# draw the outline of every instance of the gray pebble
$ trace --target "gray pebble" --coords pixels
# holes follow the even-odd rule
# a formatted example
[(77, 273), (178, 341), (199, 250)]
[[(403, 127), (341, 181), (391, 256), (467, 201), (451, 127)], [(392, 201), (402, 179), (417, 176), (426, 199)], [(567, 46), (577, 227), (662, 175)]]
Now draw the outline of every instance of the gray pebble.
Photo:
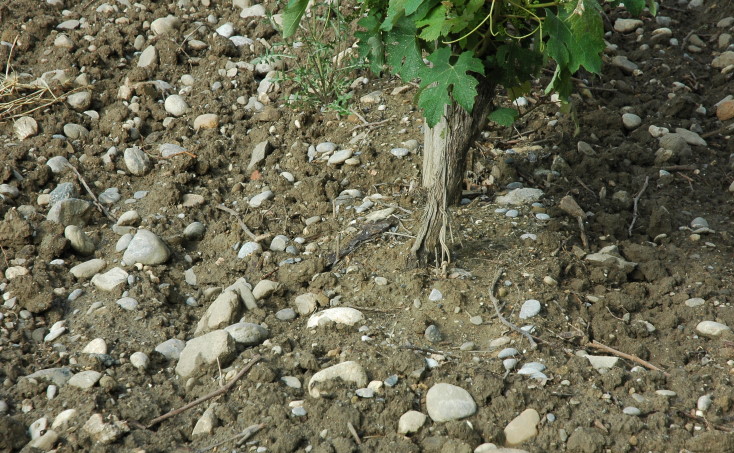
[(685, 305), (689, 307), (697, 307), (705, 304), (705, 300), (702, 298), (690, 298), (685, 301)]
[(691, 228), (696, 229), (705, 228), (709, 228), (709, 225), (705, 218), (701, 217), (697, 217), (691, 221)]
[(151, 169), (151, 163), (147, 154), (137, 147), (126, 148), (124, 152), (124, 161), (128, 169), (133, 175), (140, 176), (144, 175)]
[(78, 197), (78, 192), (73, 184), (69, 182), (59, 183), (50, 193), (49, 196), (49, 204), (53, 205), (60, 201), (68, 199)]
[(272, 199), (274, 197), (274, 193), (270, 190), (266, 190), (261, 193), (251, 198), (248, 203), (250, 207), (254, 208), (258, 208), (265, 202)]
[(152, 265), (166, 262), (170, 257), (170, 251), (166, 244), (155, 234), (149, 230), (139, 229), (128, 246), (123, 256), (123, 261), (129, 264), (139, 263)]
[(341, 150), (336, 152), (330, 156), (327, 162), (330, 165), (337, 165), (343, 163), (348, 159), (351, 158), (353, 154), (353, 150), (349, 149)]
[(626, 129), (631, 130), (635, 129), (640, 126), (642, 122), (641, 118), (637, 115), (632, 113), (626, 113), (622, 115), (622, 122)]
[(47, 160), (46, 165), (50, 167), (53, 173), (58, 174), (63, 172), (67, 170), (69, 163), (65, 157), (61, 156), (54, 156)]
[(75, 123), (68, 123), (63, 126), (64, 135), (71, 140), (75, 140), (80, 138), (85, 137), (89, 134), (89, 130), (83, 126)]
[(180, 146), (175, 144), (168, 143), (164, 143), (159, 146), (159, 152), (162, 157), (167, 158), (173, 155), (176, 155), (187, 151), (186, 148)]
[(481, 325), (483, 322), (483, 321), (482, 317), (477, 315), (478, 316), (471, 316), (469, 320), (471, 324), (477, 325)]
[(118, 187), (113, 187), (107, 189), (100, 194), (98, 198), (100, 203), (107, 204), (112, 204), (118, 202), (121, 198)]
[(476, 412), (477, 406), (469, 392), (462, 388), (448, 383), (437, 383), (430, 388), (426, 395), (426, 407), (428, 414), (434, 422), (441, 422), (461, 419), (472, 415)]
[(283, 235), (276, 235), (272, 240), (270, 246), (270, 250), (278, 252), (281, 252), (285, 250), (287, 245), (289, 241), (288, 237)]
[(443, 337), (439, 329), (436, 325), (432, 324), (426, 328), (424, 335), (427, 340), (432, 343), (437, 343), (441, 341)]
[(356, 395), (360, 397), (361, 398), (373, 398), (375, 394), (375, 390), (371, 388), (360, 388), (355, 391)]
[(257, 324), (244, 322), (240, 322), (229, 326), (224, 329), (236, 342), (246, 346), (256, 345), (262, 343), (269, 335), (269, 331), (265, 328)]
[(170, 360), (178, 360), (180, 356), (181, 352), (185, 347), (186, 343), (184, 341), (177, 339), (169, 339), (159, 344), (155, 347), (155, 351), (161, 354), (165, 357)]
[(64, 226), (73, 225), (82, 226), (86, 225), (87, 221), (91, 215), (93, 210), (93, 204), (82, 199), (70, 198), (59, 202), (53, 205), (49, 211), (47, 218), (50, 221), (58, 223)]
[(294, 416), (305, 416), (307, 415), (307, 411), (304, 407), (300, 406), (296, 407), (294, 407), (291, 411)]
[(115, 303), (125, 310), (130, 311), (134, 311), (137, 307), (139, 304), (137, 300), (133, 298), (129, 297), (125, 297), (120, 299)]
[(501, 350), (498, 354), (498, 358), (503, 359), (511, 357), (513, 357), (519, 354), (518, 350), (514, 348), (506, 348)]
[(259, 243), (255, 242), (246, 242), (242, 246), (238, 252), (237, 257), (241, 259), (256, 253), (262, 252), (262, 247)]
[(64, 231), (64, 235), (69, 242), (72, 248), (77, 252), (83, 255), (87, 255), (91, 254), (95, 251), (96, 247), (94, 242), (82, 229), (75, 225), (68, 225)]
[(282, 378), (281, 376), (281, 381), (287, 386), (291, 388), (298, 389), (302, 388), (302, 384), (301, 382), (297, 377), (293, 376), (283, 376)]
[(511, 218), (515, 218), (519, 216), (519, 211), (514, 209), (510, 209), (505, 212), (505, 216)]
[(36, 121), (32, 117), (28, 116), (23, 116), (16, 121), (14, 125), (14, 131), (19, 140), (24, 140), (37, 134), (38, 132), (38, 125)]
[(278, 320), (285, 321), (289, 321), (295, 319), (296, 315), (296, 311), (291, 308), (287, 308), (277, 311), (275, 315)]
[(401, 158), (406, 156), (410, 154), (410, 151), (406, 148), (394, 148), (390, 150), (390, 153), (396, 157)]
[(528, 319), (538, 314), (541, 309), (541, 305), (539, 301), (534, 299), (530, 299), (525, 301), (522, 306), (519, 315), (519, 319)]
[(173, 94), (167, 97), (164, 103), (164, 107), (166, 111), (172, 115), (177, 117), (181, 116), (187, 112), (189, 108), (188, 104), (186, 102), (182, 96)]
[(84, 389), (88, 389), (92, 387), (99, 381), (102, 376), (100, 372), (92, 370), (86, 370), (88, 371), (83, 371), (76, 374), (69, 379), (68, 385)]
[(632, 406), (628, 406), (623, 409), (623, 413), (627, 415), (633, 416), (637, 416), (641, 415), (641, 411), (639, 408)]
[(386, 387), (393, 387), (398, 383), (399, 379), (400, 378), (396, 375), (391, 375), (383, 381)]
[(71, 302), (79, 298), (83, 293), (83, 289), (79, 288), (78, 288), (74, 290), (67, 296), (67, 300)]
[(67, 101), (69, 105), (73, 108), (78, 111), (82, 111), (87, 110), (91, 103), (91, 92), (87, 91), (82, 91), (71, 94), (67, 97)]
[(130, 357), (130, 362), (136, 369), (144, 370), (148, 368), (150, 361), (149, 357), (143, 352), (138, 351), (133, 353)]
[(197, 241), (202, 239), (206, 231), (206, 227), (202, 223), (197, 221), (198, 222), (193, 222), (186, 227), (183, 232), (183, 236), (188, 240), (193, 241)]
[(78, 279), (85, 279), (89, 278), (93, 276), (99, 272), (106, 266), (106, 262), (101, 259), (93, 259), (88, 261), (81, 263), (71, 268), (70, 271), (71, 274)]
[(127, 249), (133, 237), (131, 233), (127, 233), (120, 237), (120, 238), (117, 242), (115, 248), (116, 252), (121, 252)]

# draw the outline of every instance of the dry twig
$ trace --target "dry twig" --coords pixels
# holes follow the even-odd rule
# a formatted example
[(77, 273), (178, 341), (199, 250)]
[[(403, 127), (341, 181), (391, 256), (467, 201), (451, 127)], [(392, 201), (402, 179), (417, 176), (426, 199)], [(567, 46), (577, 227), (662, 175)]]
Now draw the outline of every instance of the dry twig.
[(530, 344), (532, 349), (537, 349), (537, 343), (530, 333), (528, 333), (506, 319), (500, 312), (499, 301), (494, 295), (494, 289), (501, 276), (505, 269), (501, 268), (498, 271), (496, 276), (489, 289), (489, 296), (494, 306), (497, 317), (504, 325), (526, 337)]
[(99, 211), (103, 214), (109, 219), (116, 223), (117, 219), (101, 204), (79, 171), (75, 167), (70, 164), (67, 164), (69, 168), (73, 171), (85, 189), (92, 198), (95, 205)]
[(229, 391), (239, 379), (243, 376), (261, 359), (261, 355), (255, 355), (247, 365), (228, 383), (224, 386), (177, 409), (171, 411), (152, 420), (147, 426), (148, 429), (167, 419), (184, 412), (204, 402)]
[(362, 442), (356, 430), (351, 422), (347, 422), (347, 426), (350, 433), (354, 439), (358, 446), (362, 444)]
[(254, 241), (257, 242), (259, 238), (252, 232), (240, 218), (238, 213), (232, 209), (229, 208), (223, 205), (217, 205), (216, 208), (228, 213), (236, 218), (240, 227), (245, 233), (248, 236)]
[(620, 351), (593, 340), (587, 346), (604, 351), (625, 359), (630, 360), (639, 364), (649, 369), (662, 372), (665, 376), (669, 376), (669, 374), (660, 368), (636, 356), (622, 352)]
[(630, 225), (628, 229), (628, 235), (631, 236), (635, 224), (638, 217), (638, 206), (639, 200), (642, 195), (648, 186), (649, 180), (649, 176), (645, 178), (645, 181), (641, 189), (638, 193), (634, 198), (633, 203), (633, 217)]
[(264, 424), (256, 424), (248, 427), (241, 432), (229, 438), (207, 447), (196, 450), (199, 453), (203, 453), (225, 444), (234, 440), (238, 440), (236, 445), (241, 445), (245, 442), (260, 430), (267, 425)]

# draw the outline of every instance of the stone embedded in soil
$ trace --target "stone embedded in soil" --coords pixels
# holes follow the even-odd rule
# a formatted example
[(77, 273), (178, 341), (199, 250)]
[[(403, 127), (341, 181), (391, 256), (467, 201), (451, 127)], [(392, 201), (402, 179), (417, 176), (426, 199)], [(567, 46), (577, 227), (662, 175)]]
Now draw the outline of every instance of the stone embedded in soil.
[(620, 254), (617, 245), (611, 245), (603, 248), (598, 253), (589, 254), (584, 257), (585, 260), (595, 264), (607, 267), (615, 267), (626, 273), (632, 272), (637, 265), (637, 263), (625, 260)]
[(93, 205), (89, 201), (74, 198), (70, 198), (54, 204), (49, 211), (47, 218), (48, 220), (65, 226), (74, 225), (82, 227), (85, 226), (93, 211)]
[(425, 329), (424, 336), (429, 342), (434, 343), (438, 343), (443, 340), (443, 336), (438, 328), (435, 324), (431, 324)]
[(180, 352), (180, 357), (175, 369), (177, 374), (185, 379), (204, 372), (203, 366), (218, 363), (222, 366), (227, 366), (236, 353), (235, 341), (230, 334), (223, 330), (216, 330), (188, 341), (184, 349)]
[(140, 55), (138, 61), (137, 66), (143, 68), (157, 65), (158, 61), (158, 53), (156, 47), (153, 45), (148, 45), (143, 51)]
[(56, 431), (52, 430), (45, 431), (45, 433), (29, 442), (26, 447), (31, 449), (31, 451), (35, 449), (42, 451), (48, 451), (52, 450), (54, 445), (59, 439), (59, 435)]
[(397, 430), (398, 434), (408, 434), (418, 432), (425, 422), (427, 418), (427, 416), (419, 411), (411, 410), (401, 416), (398, 422), (398, 428)]
[(107, 344), (103, 338), (95, 338), (88, 343), (82, 350), (81, 353), (92, 354), (107, 354), (108, 352)]
[(203, 114), (196, 117), (193, 124), (195, 130), (199, 130), (214, 129), (219, 126), (219, 116), (216, 114)]
[(27, 376), (27, 378), (48, 382), (50, 382), (59, 387), (65, 386), (73, 375), (71, 369), (64, 367), (57, 368), (52, 368), (42, 369)]
[(156, 19), (152, 21), (150, 25), (150, 29), (155, 35), (159, 35), (171, 33), (176, 31), (181, 25), (181, 21), (177, 17), (172, 15), (168, 15), (168, 16)]
[(347, 159), (351, 158), (353, 154), (353, 150), (349, 149), (344, 149), (346, 150), (341, 150), (334, 153), (328, 158), (327, 163), (329, 165), (338, 165), (344, 163)]
[(259, 344), (266, 340), (269, 336), (269, 330), (257, 324), (244, 322), (237, 323), (227, 326), (224, 330), (230, 334), (236, 342), (245, 346), (251, 346)]
[(622, 122), (626, 129), (631, 130), (635, 129), (640, 126), (642, 122), (641, 118), (637, 115), (632, 113), (626, 113), (622, 115)]
[(697, 324), (696, 329), (699, 335), (710, 337), (719, 337), (725, 334), (731, 334), (731, 328), (724, 324), (715, 321), (705, 320), (707, 321), (702, 321)]
[(631, 32), (635, 30), (643, 25), (642, 21), (638, 19), (616, 18), (614, 25), (614, 30), (620, 33), (626, 33)]
[(238, 252), (237, 257), (241, 259), (247, 257), (256, 253), (262, 252), (262, 247), (259, 243), (250, 241), (243, 244)]
[(91, 104), (92, 97), (91, 92), (87, 91), (81, 91), (72, 94), (67, 97), (67, 103), (74, 109), (78, 111), (83, 111), (88, 109)]
[(106, 261), (102, 259), (91, 259), (75, 266), (70, 269), (70, 273), (77, 279), (85, 279), (90, 278), (102, 270), (106, 265)]
[(242, 306), (240, 297), (236, 292), (225, 290), (211, 303), (197, 325), (195, 335), (199, 335), (206, 332), (222, 328), (233, 323), (239, 316), (242, 310)]
[(70, 246), (77, 252), (83, 255), (87, 255), (91, 254), (95, 251), (96, 247), (94, 242), (82, 229), (75, 225), (70, 225), (65, 228), (64, 233), (65, 238), (69, 241)]
[(327, 325), (332, 323), (341, 324), (352, 326), (355, 324), (364, 320), (364, 315), (358, 310), (348, 307), (333, 307), (314, 314), (310, 317), (307, 323), (307, 328), (315, 328), (323, 325)]
[(529, 299), (524, 302), (520, 310), (519, 314), (519, 318), (525, 320), (523, 319), (528, 319), (537, 315), (541, 310), (541, 303), (537, 300), (533, 299)]
[(520, 188), (509, 191), (506, 195), (496, 197), (495, 201), (499, 204), (510, 205), (523, 205), (530, 204), (539, 200), (544, 194), (543, 190), (532, 188)]
[(641, 410), (639, 408), (632, 406), (628, 406), (624, 408), (622, 412), (626, 415), (633, 416), (638, 416), (642, 414)]
[(170, 257), (171, 253), (167, 245), (154, 233), (148, 230), (143, 229), (139, 229), (126, 249), (122, 259), (126, 264), (131, 265), (137, 263), (152, 265), (165, 263)]
[(734, 64), (734, 51), (726, 51), (721, 54), (712, 60), (711, 66), (718, 69), (722, 69)]
[(631, 61), (625, 56), (621, 55), (616, 55), (618, 56), (613, 57), (611, 61), (612, 65), (621, 69), (626, 73), (631, 74), (638, 69), (638, 65)]
[(130, 355), (130, 362), (136, 369), (144, 370), (148, 368), (150, 361), (149, 357), (145, 353), (140, 351), (137, 351)]
[(81, 125), (74, 123), (68, 123), (63, 126), (64, 135), (68, 138), (72, 140), (76, 140), (85, 137), (89, 134), (89, 130), (85, 127)]
[(164, 107), (167, 112), (174, 116), (178, 117), (184, 114), (188, 111), (189, 107), (187, 103), (182, 96), (178, 95), (171, 95), (166, 98), (164, 103)]
[(687, 144), (695, 146), (707, 146), (707, 142), (697, 133), (686, 129), (680, 128), (676, 128), (675, 133), (680, 136), (685, 140)]
[(607, 370), (612, 368), (616, 366), (619, 362), (619, 358), (615, 356), (604, 356), (586, 355), (585, 357), (588, 359), (592, 367), (597, 370)]
[(120, 226), (132, 226), (136, 225), (140, 222), (141, 218), (140, 214), (135, 210), (129, 210), (120, 215), (116, 224)]
[(726, 121), (734, 117), (734, 100), (725, 101), (718, 105), (716, 112), (717, 118), (721, 121)]
[(123, 434), (128, 432), (129, 428), (126, 422), (119, 421), (115, 415), (108, 416), (109, 423), (105, 423), (105, 418), (102, 414), (96, 413), (91, 416), (85, 423), (82, 428), (83, 433), (89, 436), (93, 443), (104, 445), (110, 444), (118, 440)]
[(295, 319), (296, 315), (296, 311), (291, 308), (286, 308), (280, 310), (275, 313), (276, 318), (281, 321), (289, 321)]
[(124, 297), (117, 300), (116, 303), (119, 306), (123, 309), (128, 311), (132, 311), (136, 309), (138, 307), (139, 303), (137, 300), (131, 297)]
[(266, 11), (263, 5), (257, 4), (252, 6), (241, 9), (240, 16), (241, 18), (258, 17), (263, 17), (266, 15)]
[(202, 239), (206, 231), (206, 227), (203, 223), (196, 221), (198, 222), (193, 222), (186, 226), (183, 232), (184, 238), (190, 241), (197, 241)]
[(328, 299), (321, 294), (310, 293), (306, 293), (298, 296), (294, 299), (294, 303), (296, 311), (301, 315), (306, 315), (310, 314), (316, 310), (317, 306), (322, 305), (328, 304)]
[(504, 429), (505, 441), (510, 446), (517, 446), (537, 435), (537, 426), (541, 418), (535, 409), (527, 409), (513, 419)]
[(64, 156), (56, 156), (49, 158), (46, 164), (51, 170), (55, 174), (63, 173), (64, 171), (68, 170), (69, 162)]
[(267, 298), (280, 289), (281, 285), (279, 282), (275, 282), (270, 280), (264, 279), (257, 283), (252, 290), (253, 297), (257, 300), (261, 300)]
[(38, 132), (38, 125), (35, 119), (29, 116), (20, 117), (14, 124), (13, 128), (17, 138), (22, 141), (30, 137), (35, 136)]
[(99, 289), (105, 291), (112, 291), (119, 286), (127, 282), (128, 274), (126, 271), (118, 267), (116, 267), (103, 274), (97, 274), (91, 279), (92, 284)]
[(308, 391), (311, 397), (318, 398), (322, 395), (319, 389), (319, 384), (337, 379), (341, 379), (345, 383), (349, 383), (359, 388), (367, 386), (367, 377), (364, 369), (359, 363), (352, 361), (347, 361), (324, 369), (314, 374), (311, 378), (308, 385)]
[(291, 388), (298, 389), (302, 388), (302, 386), (301, 382), (297, 377), (291, 376), (281, 376), (281, 381), (287, 386)]
[(151, 168), (151, 163), (147, 154), (137, 147), (125, 148), (124, 155), (124, 161), (127, 168), (130, 173), (136, 176), (144, 176)]
[(174, 338), (165, 341), (157, 345), (154, 350), (166, 358), (170, 360), (178, 360), (182, 351), (185, 349), (186, 343), (179, 339)]
[(498, 447), (494, 444), (490, 443), (486, 443), (480, 445), (474, 449), (473, 453), (530, 453), (529, 451), (521, 449), (512, 448)]
[(88, 371), (83, 371), (76, 374), (69, 379), (68, 385), (79, 388), (84, 389), (88, 389), (92, 387), (99, 381), (103, 374), (94, 370), (86, 370)]
[(472, 415), (477, 411), (477, 406), (469, 392), (462, 388), (448, 383), (436, 383), (428, 391), (426, 395), (426, 406), (428, 414), (434, 422), (443, 422), (461, 419)]
[(196, 437), (207, 436), (211, 434), (218, 424), (218, 420), (214, 412), (215, 408), (217, 407), (217, 403), (212, 403), (211, 407), (208, 407), (197, 421), (193, 429), (192, 433), (192, 437)]
[(689, 298), (684, 302), (686, 306), (691, 307), (691, 308), (700, 306), (705, 304), (705, 300), (702, 298)]
[(289, 242), (288, 236), (282, 235), (276, 235), (271, 241), (270, 247), (269, 247), (271, 251), (281, 252), (285, 250)]
[(266, 190), (251, 198), (248, 203), (250, 207), (254, 208), (258, 208), (265, 202), (272, 199), (274, 197), (274, 193), (270, 190)]

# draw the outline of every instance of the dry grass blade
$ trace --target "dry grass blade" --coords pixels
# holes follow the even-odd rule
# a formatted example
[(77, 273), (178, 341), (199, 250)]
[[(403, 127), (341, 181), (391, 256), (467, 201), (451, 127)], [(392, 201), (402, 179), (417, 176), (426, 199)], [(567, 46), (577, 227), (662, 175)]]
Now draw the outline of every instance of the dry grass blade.
[(22, 83), (16, 75), (0, 74), (0, 123), (24, 116), (45, 108), (56, 103), (65, 101), (68, 96), (86, 87), (77, 87), (57, 95), (47, 84), (40, 85), (36, 83)]

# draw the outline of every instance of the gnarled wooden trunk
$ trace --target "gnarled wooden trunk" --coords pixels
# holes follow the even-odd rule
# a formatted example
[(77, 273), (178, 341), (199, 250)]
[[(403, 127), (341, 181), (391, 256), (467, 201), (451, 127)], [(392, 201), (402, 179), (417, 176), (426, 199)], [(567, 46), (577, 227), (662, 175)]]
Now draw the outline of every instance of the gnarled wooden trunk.
[(468, 149), (481, 131), (491, 110), (492, 103), (495, 93), (495, 85), (481, 78), (472, 114), (454, 102), (446, 107), (441, 121), (431, 128), (425, 126), (424, 139), (424, 154), (422, 176), (422, 184), (427, 190), (427, 203), (424, 209), (421, 226), (411, 250), (419, 264), (425, 264), (435, 258), (437, 265), (450, 261), (450, 252), (447, 242), (447, 235), (450, 219), (449, 206), (457, 203), (461, 200), (462, 182), (466, 167), (466, 158)]

